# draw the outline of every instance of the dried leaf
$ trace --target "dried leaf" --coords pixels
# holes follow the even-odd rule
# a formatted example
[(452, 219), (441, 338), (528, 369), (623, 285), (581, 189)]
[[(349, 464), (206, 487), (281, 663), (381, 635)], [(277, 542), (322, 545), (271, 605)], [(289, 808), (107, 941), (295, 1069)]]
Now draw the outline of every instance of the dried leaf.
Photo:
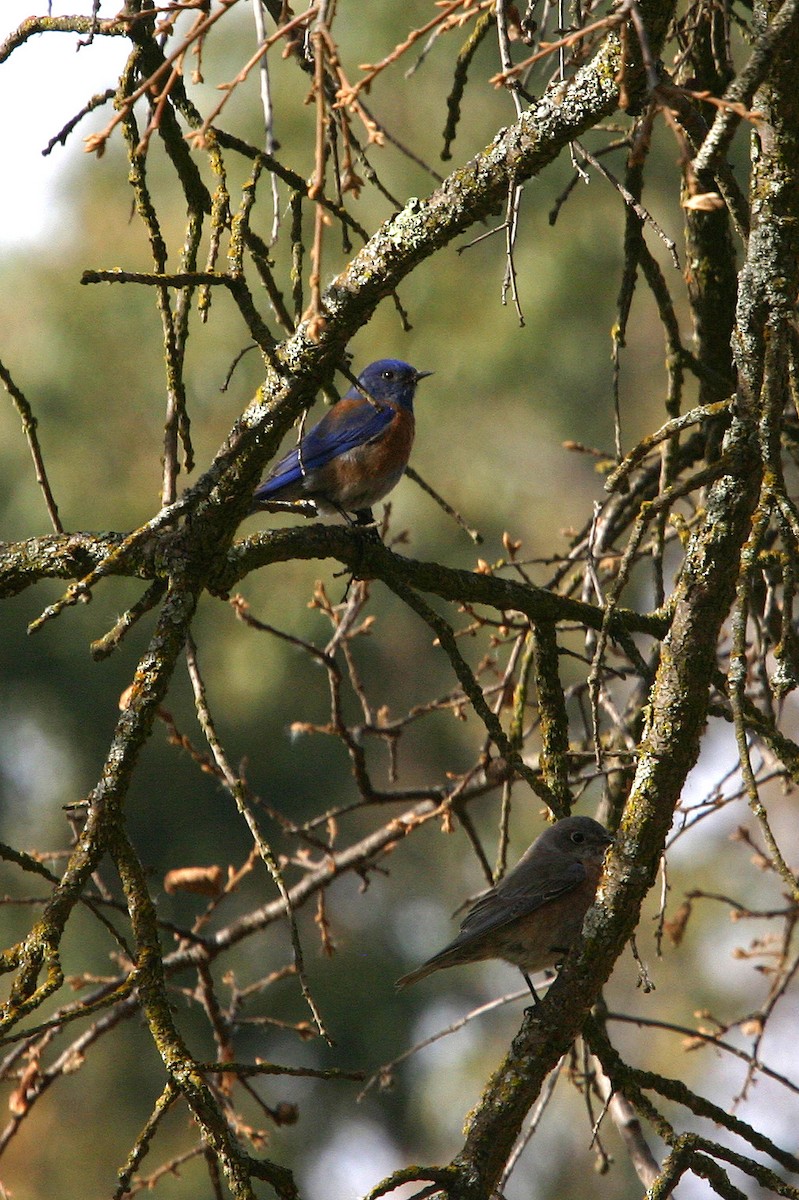
[(182, 891), (213, 897), (219, 896), (223, 890), (223, 870), (217, 865), (206, 867), (190, 867), (178, 868), (170, 871), (165, 875), (163, 883), (164, 889), (169, 895)]
[(674, 946), (679, 946), (682, 941), (692, 910), (692, 906), (690, 900), (686, 900), (680, 906), (672, 919), (664, 922), (664, 930)]

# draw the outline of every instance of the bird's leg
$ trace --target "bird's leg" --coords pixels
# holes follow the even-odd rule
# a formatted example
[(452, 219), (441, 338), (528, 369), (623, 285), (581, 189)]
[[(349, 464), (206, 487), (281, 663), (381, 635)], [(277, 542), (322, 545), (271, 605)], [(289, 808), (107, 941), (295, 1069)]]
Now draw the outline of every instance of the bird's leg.
[[(336, 511), (340, 515), (347, 525), (352, 526), (353, 522), (348, 513), (334, 500), (326, 494), (323, 498), (325, 504)], [(317, 503), (317, 511), (320, 512), (319, 506)]]
[(345, 510), (329, 497), (325, 497), (325, 503), (334, 509), (342, 518), (350, 528), (363, 530), (376, 529), (377, 523), (371, 508), (363, 508), (354, 511), (354, 518)]
[(520, 971), (530, 991), (533, 1000), (533, 1004), (524, 1009), (525, 1016), (535, 1012), (540, 1006), (540, 999), (536, 991), (528, 974), (520, 967)]

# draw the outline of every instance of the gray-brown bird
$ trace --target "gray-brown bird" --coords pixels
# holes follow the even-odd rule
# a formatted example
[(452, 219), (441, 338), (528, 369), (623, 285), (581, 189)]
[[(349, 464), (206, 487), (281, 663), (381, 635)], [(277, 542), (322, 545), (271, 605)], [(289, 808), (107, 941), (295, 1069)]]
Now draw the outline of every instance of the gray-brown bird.
[(396, 981), (398, 989), (409, 985), (442, 968), (494, 958), (503, 959), (519, 967), (534, 998), (538, 999), (528, 974), (559, 964), (581, 931), (584, 916), (594, 899), (606, 851), (614, 839), (598, 822), (586, 816), (563, 818), (544, 831), (531, 845), (513, 869), (502, 880), (477, 901), (464, 918), (459, 934), (444, 948), (419, 967)]

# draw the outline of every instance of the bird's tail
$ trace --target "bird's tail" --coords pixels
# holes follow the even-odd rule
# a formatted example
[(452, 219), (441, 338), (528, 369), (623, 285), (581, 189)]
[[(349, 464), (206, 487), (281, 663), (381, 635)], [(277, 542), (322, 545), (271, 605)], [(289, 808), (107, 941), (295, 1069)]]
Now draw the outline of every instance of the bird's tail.
[(417, 982), (439, 968), (437, 964), (426, 963), (413, 971), (399, 978), (395, 983), (395, 989), (400, 990)]
[(417, 968), (398, 979), (395, 984), (395, 989), (400, 990), (417, 982), (432, 973), (440, 969), (455, 965), (464, 961), (469, 961), (453, 947), (445, 947), (442, 951), (432, 957)]

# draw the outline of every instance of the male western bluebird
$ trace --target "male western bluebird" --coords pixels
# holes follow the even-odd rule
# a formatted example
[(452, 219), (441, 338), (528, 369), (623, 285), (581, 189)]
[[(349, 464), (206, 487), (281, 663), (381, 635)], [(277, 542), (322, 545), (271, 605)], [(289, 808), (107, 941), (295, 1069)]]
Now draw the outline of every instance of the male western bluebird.
[(268, 501), (312, 499), (320, 513), (368, 512), (371, 506), (388, 494), (400, 479), (407, 465), (414, 437), (413, 398), (418, 381), (432, 373), (419, 371), (401, 360), (383, 359), (369, 365), (358, 378), (358, 387), (352, 387), (276, 466), (254, 493), (252, 512)]
[(536, 994), (528, 975), (559, 963), (581, 932), (584, 916), (594, 899), (606, 851), (614, 838), (598, 823), (590, 817), (574, 816), (557, 821), (538, 837), (515, 866), (498, 884), (479, 899), (467, 914), (456, 937), (445, 948), (396, 983), (400, 989), (441, 968), (499, 957), (519, 967), (535, 999)]

